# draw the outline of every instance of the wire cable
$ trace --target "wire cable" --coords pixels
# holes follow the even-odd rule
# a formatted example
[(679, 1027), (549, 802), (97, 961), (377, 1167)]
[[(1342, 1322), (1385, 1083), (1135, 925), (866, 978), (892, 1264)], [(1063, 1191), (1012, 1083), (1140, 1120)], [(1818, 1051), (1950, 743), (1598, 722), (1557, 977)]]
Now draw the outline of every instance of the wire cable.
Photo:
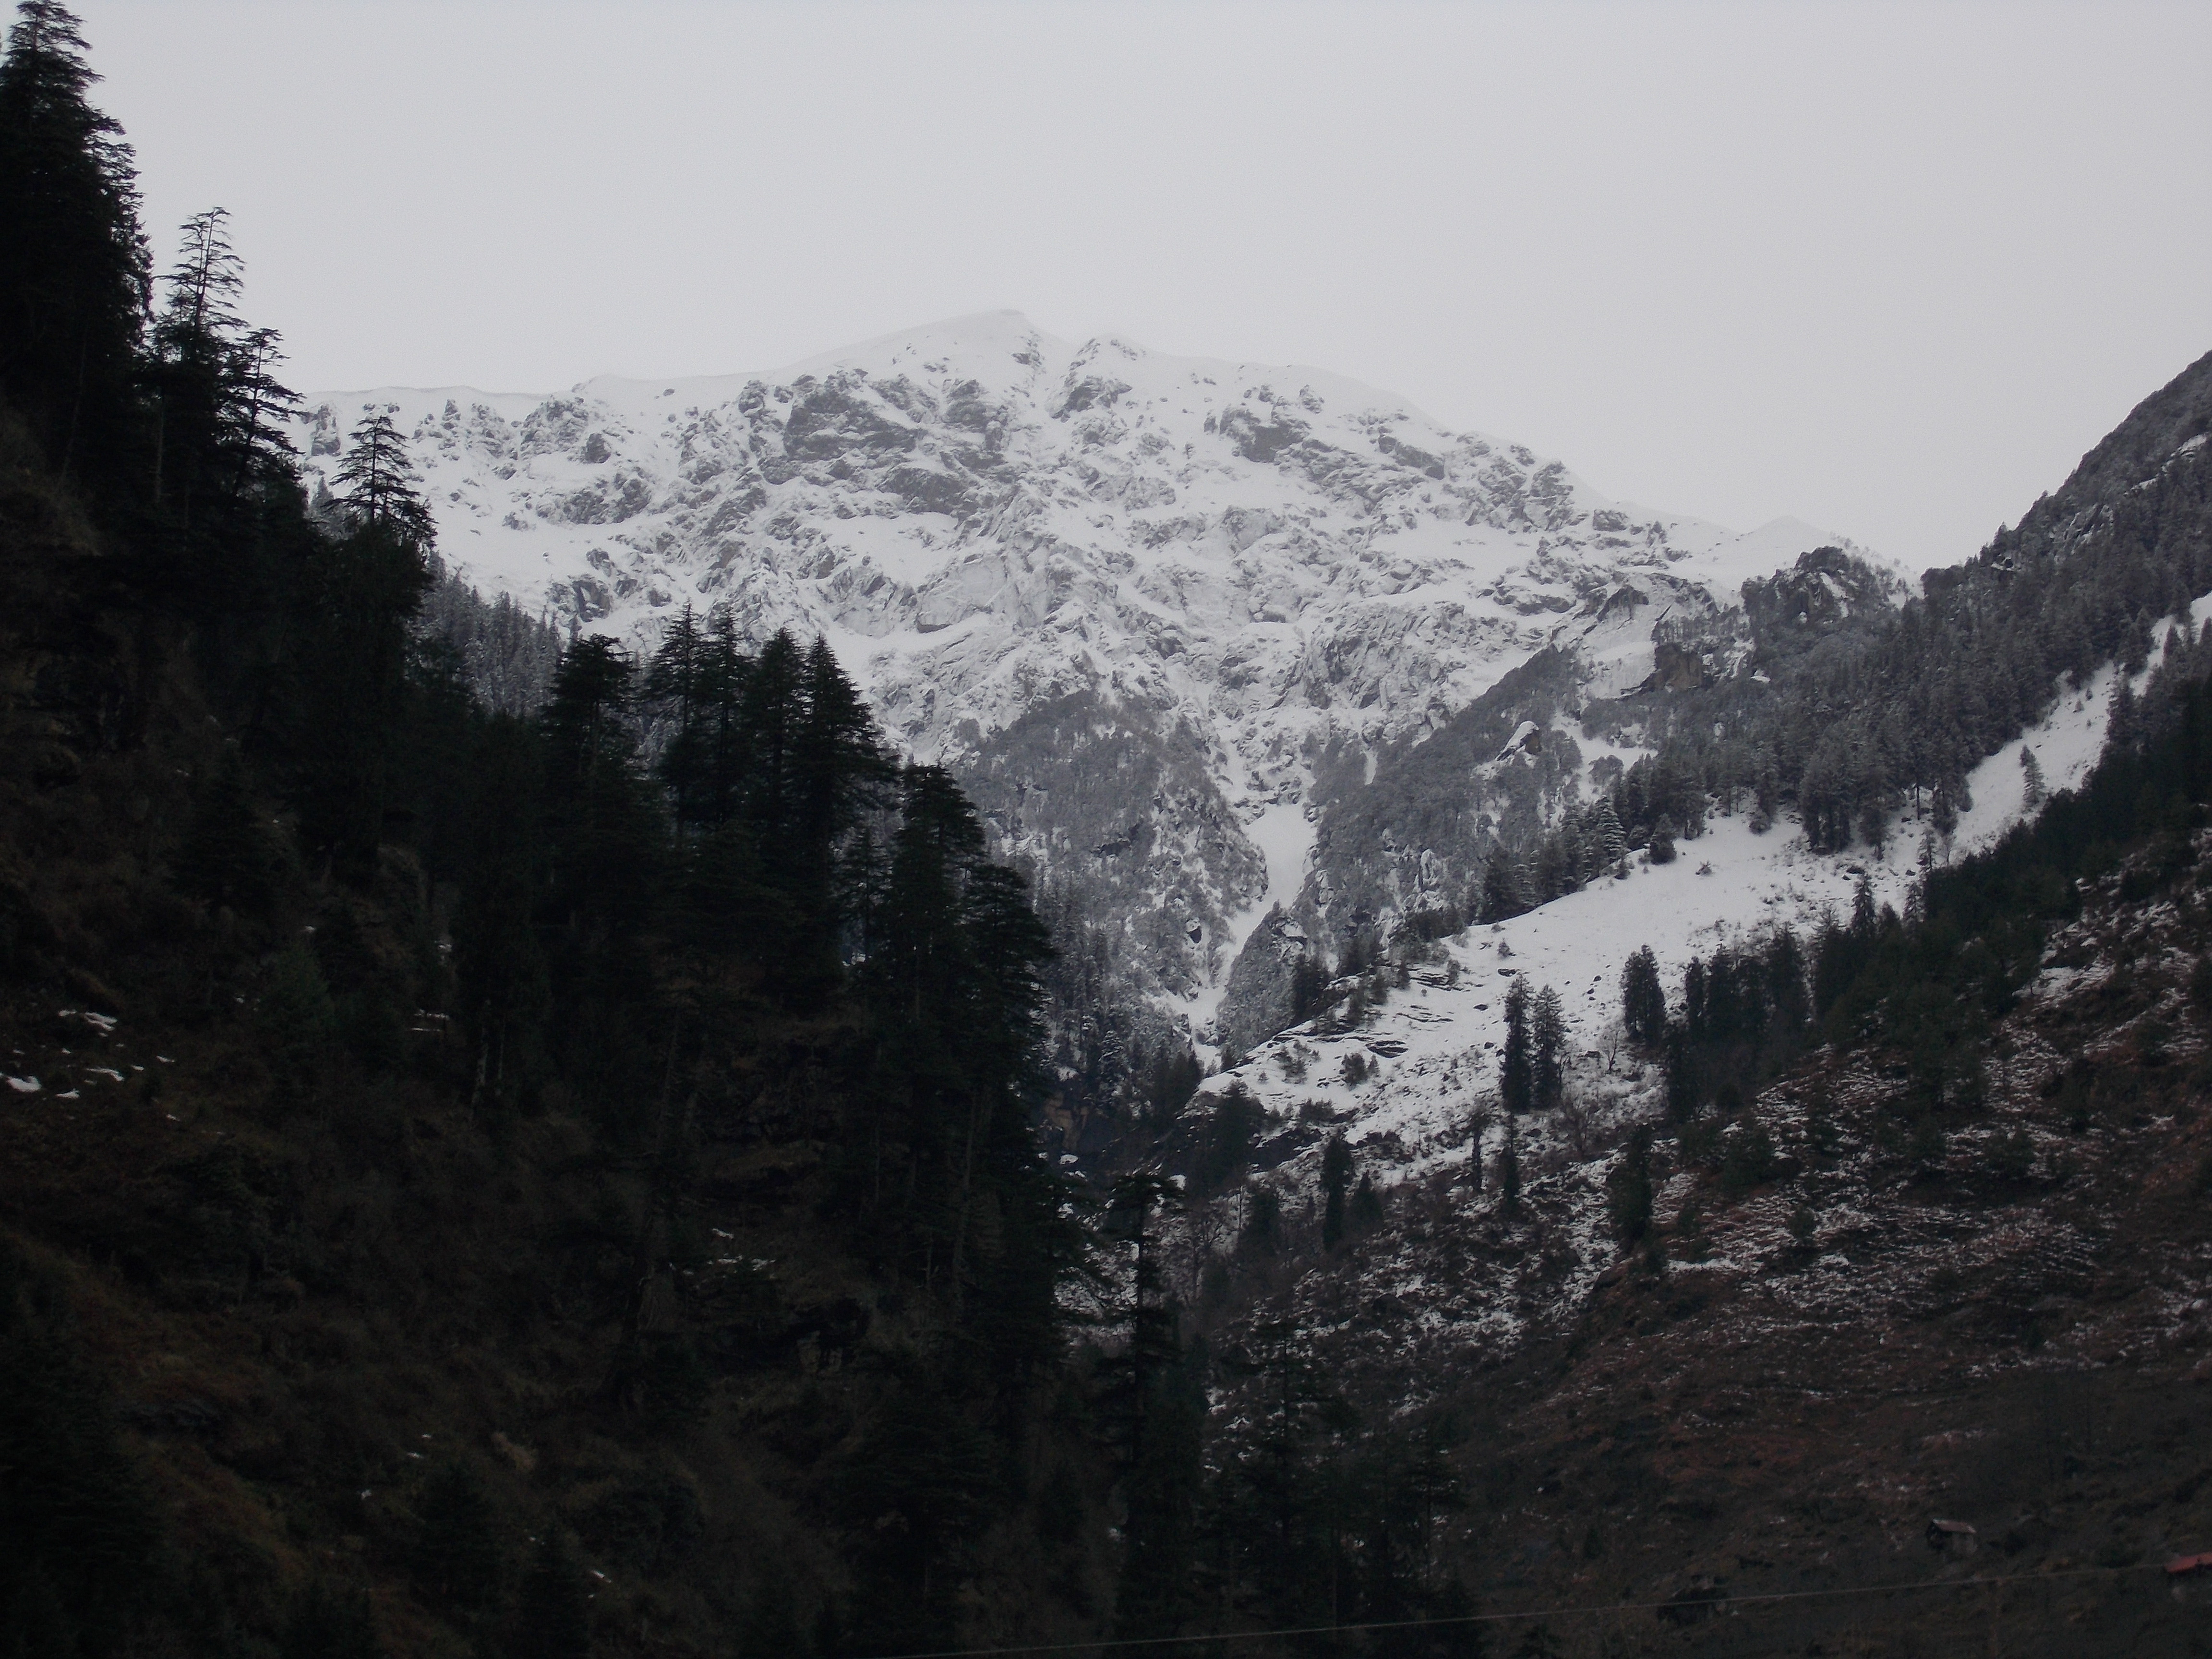
[(1705, 1608), (1710, 1614), (1743, 1606), (1997, 1585), (2047, 1583), (2058, 1579), (2115, 1576), (2165, 1570), (2161, 1563), (2146, 1563), (2127, 1566), (2064, 1569), (2047, 1572), (1897, 1582), (1884, 1584), (1800, 1591), (1765, 1592), (1701, 1599), (1628, 1602), (1295, 1628), (1218, 1632), (1203, 1634), (1097, 1639), (1080, 1642), (933, 1650), (879, 1656), (876, 1659), (1001, 1659), (1010, 1656), (1059, 1654), (1324, 1635), (1454, 1627), (1534, 1620), (1567, 1620), (1619, 1613)]

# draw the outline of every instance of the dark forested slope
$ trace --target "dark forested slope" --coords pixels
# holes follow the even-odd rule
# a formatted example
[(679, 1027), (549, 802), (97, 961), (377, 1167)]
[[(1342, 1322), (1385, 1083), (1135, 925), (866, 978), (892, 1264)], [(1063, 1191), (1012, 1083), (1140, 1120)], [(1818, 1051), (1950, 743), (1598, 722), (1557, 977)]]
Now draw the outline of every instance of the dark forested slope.
[(1101, 1503), (1114, 1469), (1059, 1298), (1082, 1247), (1070, 1199), (1034, 1146), (1046, 932), (944, 773), (892, 763), (834, 658), (784, 636), (742, 649), (720, 617), (686, 621), (649, 665), (585, 638), (548, 663), (543, 635), (436, 580), (427, 520), (388, 422), (364, 422), (334, 499), (307, 501), (282, 439), (275, 337), (242, 319), (243, 275), (215, 212), (188, 222), (175, 270), (149, 288), (126, 149), (89, 105), (86, 51), (66, 11), (21, 6), (0, 76), (0, 1632), (24, 1654), (876, 1652), (1096, 1628), (1112, 1591)]

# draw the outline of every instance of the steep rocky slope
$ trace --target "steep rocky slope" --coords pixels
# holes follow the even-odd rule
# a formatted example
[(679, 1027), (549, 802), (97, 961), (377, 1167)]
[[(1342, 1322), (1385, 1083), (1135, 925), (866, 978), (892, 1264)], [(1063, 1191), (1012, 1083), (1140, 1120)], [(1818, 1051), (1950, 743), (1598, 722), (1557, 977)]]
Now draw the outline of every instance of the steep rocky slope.
[(1749, 535), (1604, 498), (1558, 464), (1504, 441), (1444, 430), (1398, 398), (1321, 372), (1164, 356), (1111, 337), (1073, 346), (1000, 313), (896, 334), (769, 374), (647, 382), (600, 379), (551, 398), (407, 389), (313, 397), (298, 439), (312, 471), (326, 476), (363, 410), (394, 408), (428, 483), (445, 556), (462, 577), (563, 621), (647, 643), (681, 606), (727, 603), (756, 638), (782, 626), (826, 635), (903, 748), (952, 763), (1006, 842), (1085, 893), (1110, 932), (1129, 933), (1128, 969), (1172, 1009), (1205, 1027), (1237, 948), (1270, 902), (1297, 893), (1322, 807), (1316, 781), (1360, 776), (1379, 755), (1435, 733), (1534, 651), (1556, 645), (1573, 654), (1577, 695), (1612, 696), (1652, 677), (1656, 643), (1741, 605), (1741, 586), (1837, 538), (1784, 520)]
[[(2142, 875), (2116, 872), (2050, 943), (2045, 969), (1994, 1034), (1987, 1104), (1935, 1152), (1908, 1146), (1894, 1109), (1905, 1057), (1881, 1046), (1815, 1058), (1756, 1103), (1780, 1155), (1775, 1175), (1743, 1191), (1662, 1156), (1654, 1250), (1623, 1256), (1601, 1213), (1610, 1155), (1535, 1136), (1518, 1207), (1468, 1188), (1464, 1147), (1391, 1194), (1386, 1218), (1317, 1275), (1260, 1261), (1244, 1288), (1259, 1304), (1215, 1330), (1218, 1348), (1239, 1352), (1261, 1322), (1296, 1324), (1315, 1367), (1370, 1413), (1451, 1421), (1472, 1502), (1451, 1530), (1492, 1609), (1608, 1608), (1548, 1623), (1571, 1653), (2186, 1652), (2203, 1617), (2193, 1580), (2168, 1581), (2167, 1560), (2212, 1547), (2212, 1419), (2199, 1386), (2211, 1373), (2212, 1221), (2205, 1210), (2207, 1012), (2189, 993), (2190, 968), (2212, 941), (2212, 904), (2185, 866), (2185, 881), (2144, 903)], [(1935, 1519), (1972, 1527), (1973, 1553), (1928, 1540)], [(1370, 1134), (1360, 1161), (1388, 1168), (1389, 1136)]]

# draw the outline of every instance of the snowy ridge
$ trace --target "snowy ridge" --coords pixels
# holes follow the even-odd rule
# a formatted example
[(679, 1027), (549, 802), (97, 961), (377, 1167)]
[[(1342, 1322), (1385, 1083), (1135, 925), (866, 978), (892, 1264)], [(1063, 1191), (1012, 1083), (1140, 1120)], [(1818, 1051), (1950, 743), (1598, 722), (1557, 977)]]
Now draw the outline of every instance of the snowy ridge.
[[(562, 621), (648, 645), (678, 608), (728, 602), (756, 639), (781, 626), (826, 636), (903, 750), (952, 764), (976, 789), (1003, 840), (1051, 869), (1114, 875), (1114, 911), (1175, 910), (1146, 950), (1158, 987), (1201, 1024), (1230, 963), (1303, 849), (1290, 809), (1308, 801), (1315, 755), (1334, 742), (1372, 745), (1434, 727), (1546, 644), (1574, 648), (1601, 696), (1650, 676), (1654, 635), (1673, 614), (1734, 607), (1743, 584), (1838, 538), (1786, 519), (1747, 534), (1604, 498), (1559, 464), (1497, 438), (1446, 431), (1401, 399), (1322, 371), (1164, 356), (1115, 337), (1071, 344), (1000, 312), (906, 331), (767, 374), (653, 381), (605, 377), (556, 396), (396, 389), (309, 398), (299, 439), (311, 475), (325, 479), (363, 410), (391, 407), (422, 472), (446, 562), (464, 579)], [(1017, 729), (1026, 716), (1078, 706), (1124, 769), (1133, 742), (1158, 757), (1148, 799), (1072, 807), (1086, 784)]]

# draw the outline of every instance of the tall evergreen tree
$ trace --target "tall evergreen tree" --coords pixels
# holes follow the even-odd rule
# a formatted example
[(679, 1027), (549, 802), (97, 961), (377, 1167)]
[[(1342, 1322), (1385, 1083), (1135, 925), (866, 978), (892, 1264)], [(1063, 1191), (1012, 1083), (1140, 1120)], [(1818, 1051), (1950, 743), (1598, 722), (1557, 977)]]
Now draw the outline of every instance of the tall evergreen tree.
[(133, 381), (151, 285), (132, 155), (116, 122), (92, 107), (87, 94), (99, 77), (89, 69), (79, 21), (57, 0), (21, 0), (0, 67), (0, 393), (16, 406), (63, 477), (82, 471), (113, 477), (139, 448)]
[(475, 1053), (471, 1104), (504, 1099), (527, 1079), (534, 1066), (550, 1006), (550, 986), (537, 919), (544, 852), (538, 816), (542, 779), (536, 735), (522, 721), (499, 715), (487, 723), (476, 745), (462, 851), (460, 896), (453, 923), (456, 992), (463, 1024)]
[(878, 805), (895, 775), (865, 702), (823, 640), (817, 635), (804, 663), (805, 711), (799, 734), (793, 778), (798, 795), (797, 825), (804, 861), (799, 874), (798, 897), (823, 944), (834, 949), (836, 932), (853, 907), (851, 896), (838, 890), (839, 855), (848, 837), (868, 811)]
[(1343, 1238), (1346, 1223), (1346, 1200), (1352, 1165), (1351, 1149), (1340, 1131), (1333, 1134), (1324, 1146), (1320, 1176), (1323, 1201), (1322, 1242), (1325, 1249), (1334, 1249)]
[(334, 475), (339, 487), (334, 493), (341, 517), (350, 526), (380, 531), (392, 539), (426, 555), (434, 538), (434, 525), (419, 492), (419, 478), (406, 450), (405, 441), (391, 419), (393, 405), (368, 413), (355, 426)]
[(1624, 967), (1622, 979), (1623, 1022), (1631, 1042), (1647, 1051), (1656, 1047), (1664, 1038), (1667, 1017), (1666, 1000), (1654, 953), (1647, 945), (1632, 955)]
[(1534, 1105), (1542, 1109), (1553, 1109), (1563, 1103), (1564, 1097), (1566, 1031), (1560, 998), (1555, 988), (1547, 984), (1535, 997), (1530, 1026), (1531, 1086)]
[(1530, 1111), (1536, 1103), (1534, 1059), (1531, 1048), (1530, 1015), (1531, 997), (1525, 976), (1517, 974), (1510, 981), (1505, 1000), (1506, 1036), (1501, 1052), (1499, 1085), (1501, 1101), (1509, 1119)]

